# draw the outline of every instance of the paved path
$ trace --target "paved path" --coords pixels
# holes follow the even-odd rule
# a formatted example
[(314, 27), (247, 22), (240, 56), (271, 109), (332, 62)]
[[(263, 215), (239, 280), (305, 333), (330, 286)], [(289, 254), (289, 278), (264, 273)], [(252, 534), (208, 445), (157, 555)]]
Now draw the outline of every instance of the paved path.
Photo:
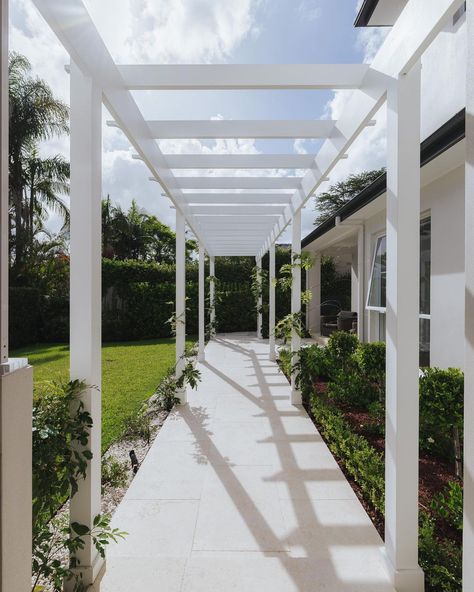
[(268, 360), (268, 343), (245, 334), (218, 335), (206, 348), (206, 362), (199, 365), (203, 379), (198, 390), (189, 394), (189, 405), (175, 410), (166, 421), (114, 518), (114, 524), (129, 533), (126, 539), (109, 549), (106, 575), (100, 592), (349, 592), (394, 592), (386, 578), (380, 553), (381, 539), (304, 409), (289, 404), (290, 387), (276, 365)]

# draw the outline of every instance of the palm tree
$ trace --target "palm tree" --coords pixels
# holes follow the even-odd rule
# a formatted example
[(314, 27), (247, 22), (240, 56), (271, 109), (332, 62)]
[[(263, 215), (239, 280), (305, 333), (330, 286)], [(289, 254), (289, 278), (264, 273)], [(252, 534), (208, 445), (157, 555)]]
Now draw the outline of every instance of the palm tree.
[(25, 177), (24, 195), (25, 211), (25, 232), (28, 246), (32, 244), (34, 235), (35, 220), (36, 216), (43, 223), (47, 217), (48, 210), (55, 211), (64, 219), (63, 229), (69, 224), (69, 210), (61, 196), (69, 193), (70, 164), (60, 155), (43, 159), (38, 156), (37, 151), (33, 150), (24, 163)]
[(42, 80), (31, 75), (31, 65), (25, 57), (17, 53), (11, 53), (9, 64), (9, 99), (10, 115), (9, 138), (9, 164), (10, 184), (9, 193), (12, 212), (11, 231), (14, 235), (13, 243), (16, 268), (22, 264), (26, 247), (33, 231), (33, 216), (39, 212), (45, 215), (45, 207), (52, 206), (64, 215), (65, 207), (57, 194), (65, 192), (68, 174), (66, 162), (59, 157), (48, 159), (41, 163), (36, 152), (38, 143), (69, 132), (69, 110), (66, 104), (55, 98), (49, 86)]

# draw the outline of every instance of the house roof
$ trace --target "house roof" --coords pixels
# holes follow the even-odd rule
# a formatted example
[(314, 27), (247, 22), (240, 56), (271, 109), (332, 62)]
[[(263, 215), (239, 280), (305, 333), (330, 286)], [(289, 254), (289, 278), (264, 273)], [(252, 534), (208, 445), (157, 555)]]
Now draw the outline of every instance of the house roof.
[(364, 0), (355, 21), (355, 27), (384, 26), (392, 26), (402, 11), (408, 0)]
[[(349, 202), (339, 209), (336, 213), (321, 224), (302, 240), (302, 247), (305, 248), (317, 239), (321, 237), (336, 226), (336, 218), (340, 218), (341, 221), (348, 218), (368, 204), (385, 194), (387, 189), (387, 177), (385, 172)], [(430, 136), (421, 143), (421, 166), (424, 166), (442, 154), (460, 141), (465, 137), (465, 110), (462, 110), (448, 121)]]

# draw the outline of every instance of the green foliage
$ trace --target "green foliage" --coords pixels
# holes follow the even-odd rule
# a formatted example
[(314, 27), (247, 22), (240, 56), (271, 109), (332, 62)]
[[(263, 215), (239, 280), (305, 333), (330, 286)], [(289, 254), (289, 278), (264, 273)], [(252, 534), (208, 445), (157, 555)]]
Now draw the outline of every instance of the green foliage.
[[(359, 485), (366, 499), (383, 515), (384, 511), (384, 462), (382, 457), (367, 441), (364, 437), (354, 433), (341, 412), (329, 405), (321, 396), (313, 395), (311, 407), (314, 417), (318, 423), (331, 451), (342, 461), (347, 471)], [(435, 529), (435, 518), (423, 511), (420, 515), (419, 546), (419, 562), (425, 573), (427, 592), (460, 592), (462, 578), (462, 549), (455, 542), (437, 537)], [(459, 522), (460, 504), (460, 487), (453, 483), (441, 502), (442, 496), (435, 498), (434, 510), (444, 516), (453, 525)]]
[[(80, 397), (86, 386), (80, 380), (67, 383), (44, 383), (36, 389), (33, 413), (33, 557), (32, 562), (34, 578), (33, 590), (38, 590), (38, 582), (45, 579), (50, 582), (55, 592), (63, 589), (63, 580), (74, 580), (74, 590), (82, 590), (81, 573), (74, 570), (80, 565), (75, 553), (85, 547), (85, 537), (91, 537), (93, 544), (103, 557), (107, 543), (125, 535), (117, 529), (111, 529), (109, 517), (97, 515), (92, 529), (77, 523), (67, 524), (67, 519), (57, 518), (57, 512), (69, 497), (73, 497), (78, 492), (78, 481), (86, 477), (88, 464), (93, 455), (88, 448), (89, 434), (92, 424), (90, 414), (86, 412)], [(65, 548), (69, 551), (70, 557), (69, 563), (58, 558), (58, 551)]]
[(338, 302), (343, 310), (351, 310), (351, 277), (350, 273), (339, 273), (336, 269), (335, 260), (331, 257), (327, 256), (323, 256), (321, 260), (321, 302), (333, 300)]
[(9, 289), (9, 300), (10, 304), (9, 311), (9, 322), (10, 342), (12, 347), (18, 347), (37, 342), (39, 338), (41, 321), (40, 312), (40, 293), (38, 289), (27, 287), (14, 287)]
[(420, 513), (420, 519), (419, 542), (419, 561), (420, 567), (425, 571), (425, 579), (427, 587), (427, 592), (459, 592), (462, 588), (462, 550), (460, 546), (453, 542), (446, 539), (441, 539), (436, 536), (434, 519), (425, 513)]
[(301, 337), (305, 337), (305, 330), (303, 324), (303, 312), (291, 313), (287, 315), (276, 324), (275, 327), (274, 334), (277, 339), (282, 339), (285, 345), (291, 339), (293, 332), (294, 332)]
[(151, 418), (144, 404), (142, 408), (135, 413), (126, 418), (124, 424), (123, 437), (130, 439), (142, 439), (149, 443), (151, 438)]
[(444, 490), (433, 497), (430, 507), (435, 519), (445, 522), (452, 528), (456, 530), (462, 531), (463, 527), (463, 488), (459, 482), (449, 482), (447, 486)]
[(155, 398), (157, 407), (162, 410), (171, 411), (175, 404), (179, 404), (180, 400), (177, 396), (178, 391), (189, 385), (192, 389), (196, 389), (201, 379), (201, 375), (200, 371), (196, 369), (192, 361), (188, 360), (185, 364), (180, 377), (176, 378), (175, 369), (169, 371), (160, 384), (157, 389)]
[(332, 378), (328, 385), (328, 396), (337, 403), (351, 406), (357, 409), (365, 409), (370, 404), (378, 399), (378, 391), (366, 378), (363, 374), (355, 371), (348, 371), (340, 370), (336, 376)]
[(382, 455), (371, 446), (364, 437), (354, 433), (341, 412), (327, 403), (321, 396), (313, 395), (311, 402), (311, 409), (314, 416), (321, 428), (330, 449), (343, 463), (349, 473), (359, 486), (366, 497), (379, 512), (383, 514), (385, 493), (384, 488), (384, 463)]
[(278, 360), (280, 368), (286, 377), (290, 379), (292, 371), (292, 354), (289, 348), (281, 347), (278, 352)]
[(385, 168), (379, 170), (367, 171), (357, 174), (351, 174), (348, 178), (333, 185), (325, 192), (320, 194), (315, 197), (315, 209), (319, 213), (315, 221), (315, 225), (319, 225), (335, 214), (340, 208), (350, 201), (385, 172)]
[(359, 343), (358, 339), (356, 335), (341, 331), (331, 333), (327, 346), (328, 357), (330, 366), (330, 371), (337, 374), (340, 370), (347, 371), (353, 362), (353, 356)]
[(77, 481), (86, 474), (87, 462), (91, 457), (91, 453), (86, 447), (92, 420), (89, 413), (85, 411), (80, 396), (85, 388), (84, 382), (76, 381), (66, 383), (44, 383), (36, 388), (33, 412), (33, 530), (35, 534), (36, 527), (50, 521), (57, 511), (58, 507), (67, 499), (70, 493), (74, 495), (77, 490)]
[(102, 489), (109, 488), (121, 488), (125, 486), (127, 482), (128, 467), (127, 463), (119, 461), (113, 457), (107, 455), (102, 458), (101, 469), (101, 475)]
[(423, 371), (420, 381), (420, 448), (451, 460), (455, 460), (461, 453), (461, 447), (460, 442), (462, 438), (463, 422), (464, 376), (459, 369), (450, 368), (446, 370), (435, 368), (428, 368)]
[(310, 389), (318, 379), (327, 378), (329, 371), (328, 358), (326, 349), (314, 344), (300, 349), (297, 363), (295, 364), (297, 388), (303, 390)]

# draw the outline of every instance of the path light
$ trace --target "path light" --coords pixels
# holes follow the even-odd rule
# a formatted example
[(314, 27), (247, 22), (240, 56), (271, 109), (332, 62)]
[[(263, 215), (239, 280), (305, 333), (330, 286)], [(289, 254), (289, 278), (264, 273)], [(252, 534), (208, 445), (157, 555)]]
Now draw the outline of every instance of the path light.
[(139, 467), (139, 463), (136, 455), (134, 450), (131, 450), (129, 453), (130, 458), (133, 472), (135, 475), (138, 471)]

